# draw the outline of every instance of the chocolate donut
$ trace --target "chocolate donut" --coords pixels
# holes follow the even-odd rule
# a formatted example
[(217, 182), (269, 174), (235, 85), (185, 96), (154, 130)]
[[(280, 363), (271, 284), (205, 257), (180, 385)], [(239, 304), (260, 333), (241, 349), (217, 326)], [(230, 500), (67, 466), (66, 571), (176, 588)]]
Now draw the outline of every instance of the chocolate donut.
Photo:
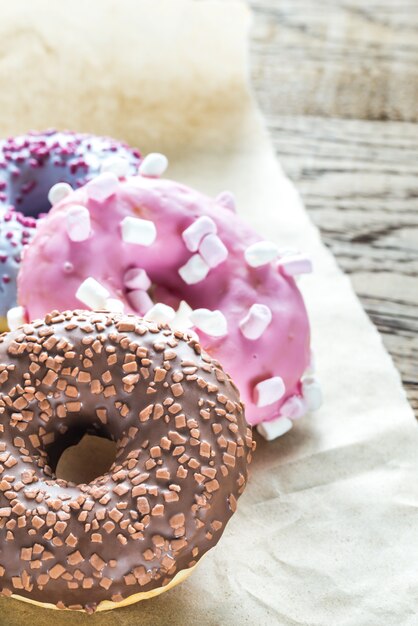
[[(112, 608), (155, 595), (179, 582), (218, 541), (246, 484), (253, 443), (236, 387), (218, 363), (201, 350), (200, 343), (186, 334), (135, 316), (103, 312), (69, 311), (62, 313), (55, 312), (0, 337), (0, 593), (53, 608), (93, 611)], [(55, 477), (56, 465), (63, 450), (79, 441), (86, 432), (113, 440), (117, 445), (116, 459), (107, 473), (88, 484), (78, 485)]]

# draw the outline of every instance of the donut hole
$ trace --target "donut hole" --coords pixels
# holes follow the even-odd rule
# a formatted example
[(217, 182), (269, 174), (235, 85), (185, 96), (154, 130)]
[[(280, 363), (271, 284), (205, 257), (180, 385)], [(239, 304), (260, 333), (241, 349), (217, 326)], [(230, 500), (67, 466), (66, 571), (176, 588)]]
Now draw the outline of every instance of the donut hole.
[(70, 445), (60, 452), (59, 456), (55, 469), (55, 474), (57, 478), (72, 482), (76, 484), (88, 483), (108, 472), (115, 461), (117, 445), (115, 442), (103, 437), (88, 434), (84, 434), (78, 442), (74, 445)]

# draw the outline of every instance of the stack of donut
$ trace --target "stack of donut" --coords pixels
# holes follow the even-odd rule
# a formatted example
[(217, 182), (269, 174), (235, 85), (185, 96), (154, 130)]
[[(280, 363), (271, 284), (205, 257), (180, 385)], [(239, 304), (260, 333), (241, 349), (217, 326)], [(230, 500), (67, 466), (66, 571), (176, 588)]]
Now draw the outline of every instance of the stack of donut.
[[(219, 538), (245, 486), (253, 443), (247, 421), (269, 441), (285, 433), (302, 414), (321, 406), (321, 390), (313, 375), (308, 316), (295, 278), (312, 270), (308, 257), (260, 238), (237, 214), (232, 193), (224, 192), (212, 199), (182, 184), (162, 178), (168, 162), (162, 154), (150, 154), (142, 160), (138, 152), (108, 139), (52, 131), (4, 141), (0, 166), (0, 261), (4, 264), (2, 310), (12, 331), (0, 337), (0, 428), (0, 585), (2, 593), (47, 606), (87, 611), (104, 610), (156, 595), (182, 580)], [(108, 472), (88, 485), (75, 485), (55, 478), (55, 467), (63, 449), (77, 442), (86, 431), (117, 441), (117, 459)]]
[(71, 132), (58, 132), (52, 130), (42, 133), (31, 132), (27, 135), (9, 138), (0, 142), (0, 330), (6, 330), (7, 326), (6, 317), (8, 310), (16, 306), (16, 280), (21, 261), (23, 249), (33, 236), (39, 217), (48, 212), (50, 205), (60, 199), (74, 187), (78, 187), (85, 184), (103, 170), (114, 167), (114, 163), (122, 163), (126, 170), (118, 173), (135, 174), (141, 161), (139, 152), (122, 142), (118, 142), (110, 138)]

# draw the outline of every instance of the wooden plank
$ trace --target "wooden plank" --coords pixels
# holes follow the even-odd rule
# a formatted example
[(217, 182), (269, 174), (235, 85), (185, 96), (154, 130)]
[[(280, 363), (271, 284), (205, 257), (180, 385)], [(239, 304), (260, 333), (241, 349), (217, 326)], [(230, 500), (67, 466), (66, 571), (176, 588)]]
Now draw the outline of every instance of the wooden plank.
[(255, 16), (252, 38), (252, 47), (254, 63), (253, 80), (262, 108), (269, 114), (315, 115), (366, 119), (418, 121), (418, 4), (416, 0), (279, 0), (249, 0)]

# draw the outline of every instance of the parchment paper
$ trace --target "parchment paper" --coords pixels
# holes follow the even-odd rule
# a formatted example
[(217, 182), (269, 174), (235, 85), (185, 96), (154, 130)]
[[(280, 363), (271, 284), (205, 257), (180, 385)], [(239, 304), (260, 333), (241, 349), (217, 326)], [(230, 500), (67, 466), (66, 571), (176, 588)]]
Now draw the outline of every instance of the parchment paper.
[(184, 0), (72, 0), (68, 3), (46, 0), (0, 0), (0, 135), (54, 126), (114, 135), (139, 145), (143, 151), (166, 151), (171, 162), (168, 174), (212, 194), (227, 188), (236, 193), (241, 213), (265, 235), (284, 245), (299, 246), (312, 255), (316, 272), (302, 281), (312, 321), (318, 370), (326, 400), (323, 410), (301, 421), (286, 437), (269, 444), (259, 441), (250, 483), (221, 541), (187, 582), (154, 600), (90, 618), (80, 614), (51, 612), (7, 599), (0, 600), (1, 626), (106, 624), (239, 625), (401, 626), (417, 624), (418, 586), (417, 575), (418, 431), (393, 365), (354, 294), (347, 278), (341, 274), (308, 218), (295, 191), (278, 166), (247, 85), (246, 39), (250, 16), (244, 6), (227, 2), (192, 2)]

